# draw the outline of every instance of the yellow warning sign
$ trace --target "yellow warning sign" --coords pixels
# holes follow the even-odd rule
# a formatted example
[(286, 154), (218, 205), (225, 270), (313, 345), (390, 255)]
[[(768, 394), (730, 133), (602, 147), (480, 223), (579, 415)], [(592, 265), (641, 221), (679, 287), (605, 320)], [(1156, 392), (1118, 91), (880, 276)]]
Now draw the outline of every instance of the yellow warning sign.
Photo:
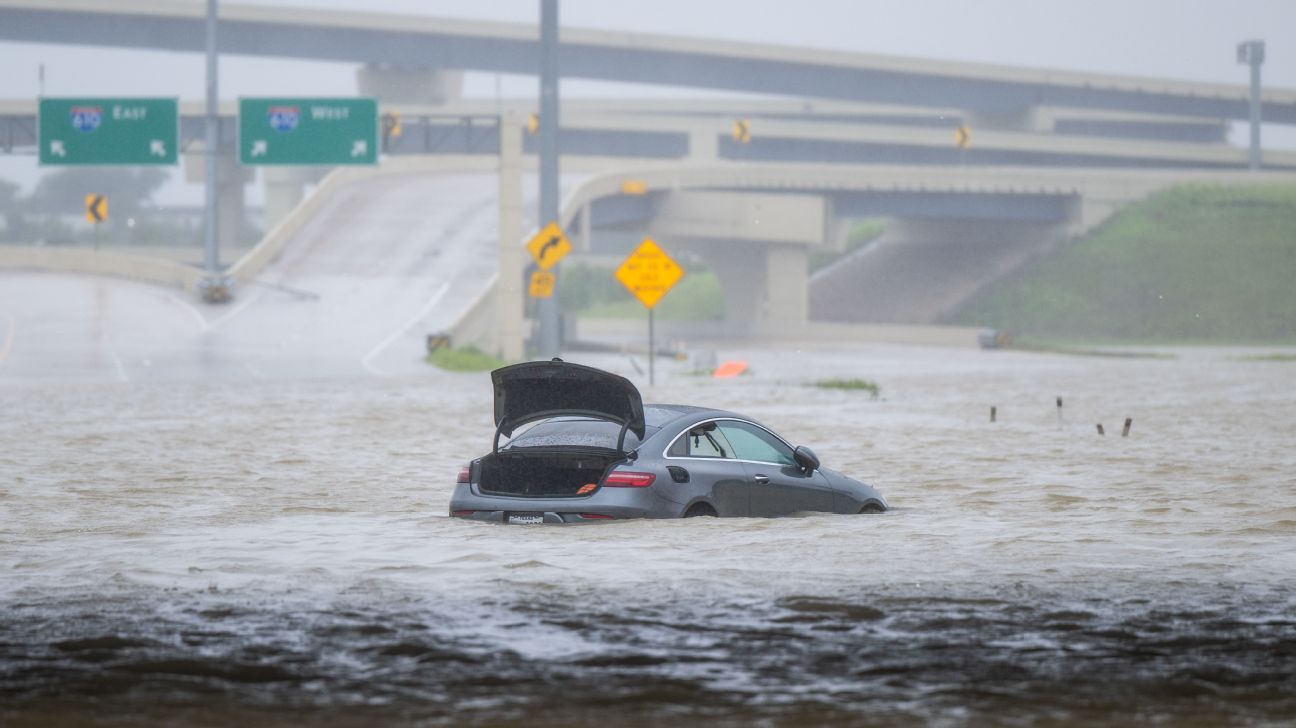
[(85, 198), (85, 217), (88, 222), (96, 224), (106, 222), (108, 218), (108, 199), (106, 195), (96, 194), (88, 194)]
[(532, 272), (529, 285), (529, 295), (534, 298), (550, 298), (553, 293), (556, 277), (554, 273), (546, 271), (538, 270)]
[(672, 258), (649, 238), (645, 238), (641, 244), (622, 264), (615, 272), (616, 278), (650, 310), (682, 278), (684, 271)]
[(956, 145), (961, 149), (966, 149), (970, 147), (971, 139), (971, 130), (969, 126), (965, 125), (960, 125), (955, 132), (955, 139)]
[(528, 116), (526, 127), (528, 134), (534, 135), (538, 133), (540, 124), (539, 114), (533, 113)]
[(751, 134), (749, 122), (745, 120), (736, 120), (733, 125), (732, 135), (734, 139), (740, 143), (745, 144), (751, 142)]
[(571, 245), (566, 236), (556, 222), (551, 222), (527, 242), (527, 247), (536, 262), (542, 270), (547, 270), (557, 263), (571, 251)]

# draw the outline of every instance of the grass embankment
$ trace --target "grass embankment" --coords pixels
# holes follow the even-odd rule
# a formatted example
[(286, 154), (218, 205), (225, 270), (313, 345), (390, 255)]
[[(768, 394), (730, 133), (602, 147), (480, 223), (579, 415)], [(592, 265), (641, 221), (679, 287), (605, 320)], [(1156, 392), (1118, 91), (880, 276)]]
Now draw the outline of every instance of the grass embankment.
[(506, 365), (507, 363), (481, 351), (475, 347), (469, 346), (457, 349), (447, 347), (438, 348), (426, 356), (427, 362), (445, 370), (457, 372), (471, 372), (490, 371)]
[(1261, 186), (1223, 187), (1187, 186), (1168, 190), (1125, 208), (1083, 239), (1036, 260), (977, 294), (947, 319), (949, 323), (986, 326), (1048, 339), (1200, 343), (1296, 343), (1296, 186)]

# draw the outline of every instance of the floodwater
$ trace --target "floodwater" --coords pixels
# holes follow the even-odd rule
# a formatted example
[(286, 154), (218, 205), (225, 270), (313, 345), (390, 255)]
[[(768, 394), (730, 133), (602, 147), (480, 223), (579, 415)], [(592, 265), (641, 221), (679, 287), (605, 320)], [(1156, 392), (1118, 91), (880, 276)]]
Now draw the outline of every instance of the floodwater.
[[(570, 356), (633, 377), (649, 401), (704, 404), (743, 411), (817, 451), (825, 464), (878, 485), (894, 507), (885, 515), (629, 522), (572, 527), (509, 527), (445, 517), (457, 466), (488, 449), (492, 433), (488, 376), (430, 371), (392, 378), (49, 383), (0, 379), (0, 721), (7, 725), (178, 725), (581, 724), (852, 725), (1283, 724), (1296, 719), (1296, 362), (1246, 360), (1247, 351), (1176, 349), (1160, 360), (861, 345), (718, 351), (749, 362), (753, 374), (724, 382), (694, 375), (688, 362), (661, 362), (653, 388), (627, 355)], [(882, 386), (882, 397), (807, 386), (829, 377), (867, 377)]]

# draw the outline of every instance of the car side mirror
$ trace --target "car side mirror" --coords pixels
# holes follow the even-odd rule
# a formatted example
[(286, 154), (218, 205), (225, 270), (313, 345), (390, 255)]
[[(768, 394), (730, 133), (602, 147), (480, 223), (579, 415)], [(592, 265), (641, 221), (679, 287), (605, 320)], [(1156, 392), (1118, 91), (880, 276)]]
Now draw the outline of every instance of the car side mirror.
[(809, 448), (805, 446), (797, 446), (794, 450), (794, 458), (796, 462), (805, 472), (809, 473), (817, 470), (820, 466), (820, 461), (814, 452)]

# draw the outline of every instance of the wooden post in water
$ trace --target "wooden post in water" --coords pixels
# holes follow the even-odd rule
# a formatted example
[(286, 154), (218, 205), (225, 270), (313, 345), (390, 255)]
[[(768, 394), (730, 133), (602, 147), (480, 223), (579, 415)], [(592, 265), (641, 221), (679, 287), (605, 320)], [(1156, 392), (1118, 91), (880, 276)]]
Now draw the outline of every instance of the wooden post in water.
[(1056, 399), (1057, 416), (1058, 424), (1059, 428), (1063, 425), (1063, 400), (1061, 396), (1057, 396)]
[(1097, 430), (1097, 434), (1100, 436), (1105, 436), (1104, 426), (1099, 422), (1096, 426)]
[(1124, 425), (1122, 431), (1122, 437), (1127, 437), (1130, 431), (1132, 424), (1132, 418), (1127, 417), (1124, 422)]
[(997, 407), (993, 406), (990, 409), (990, 422), (992, 423), (996, 422)]

